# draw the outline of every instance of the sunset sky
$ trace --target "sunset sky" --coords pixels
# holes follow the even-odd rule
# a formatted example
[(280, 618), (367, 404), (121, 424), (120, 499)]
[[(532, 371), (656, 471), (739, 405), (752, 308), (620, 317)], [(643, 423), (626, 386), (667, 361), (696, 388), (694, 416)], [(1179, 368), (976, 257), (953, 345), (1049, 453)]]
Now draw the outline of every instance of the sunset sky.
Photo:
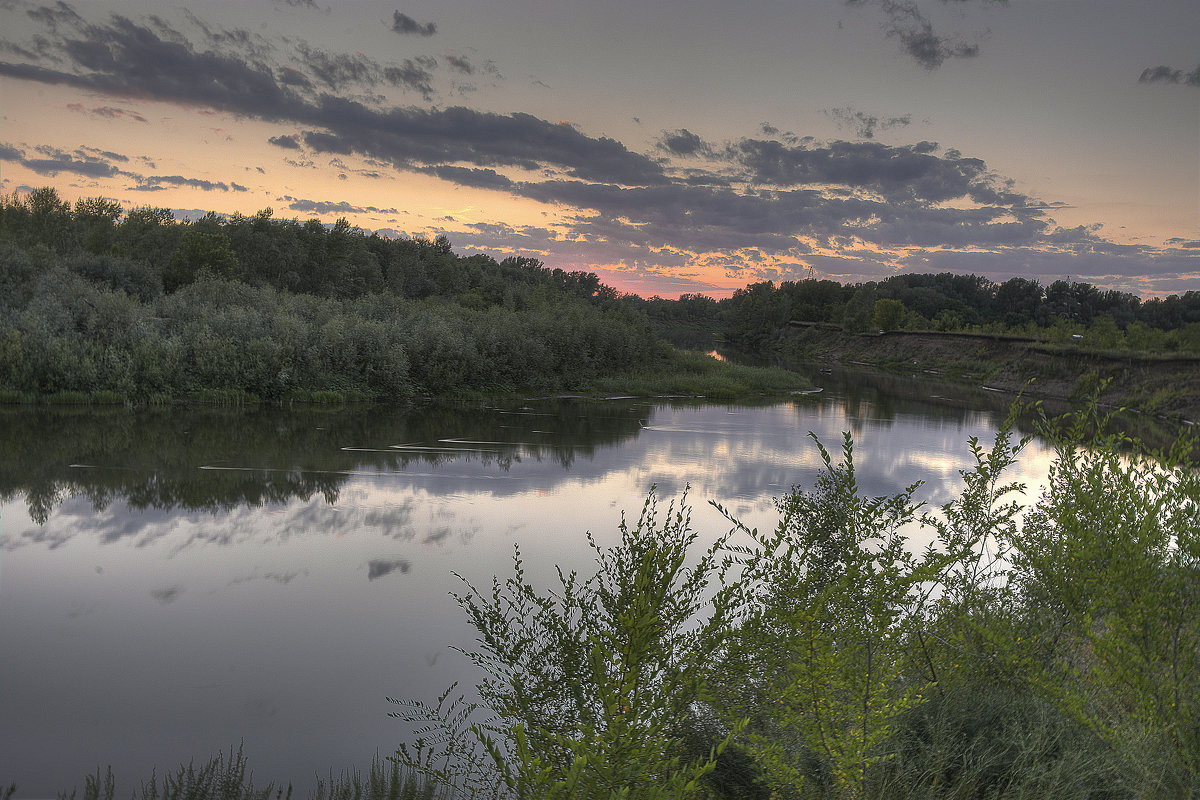
[(819, 277), (854, 283), (904, 272), (970, 272), (1001, 281), (1013, 276), (1078, 280), (1148, 295), (1200, 290), (1200, 3), (1195, 0), (771, 0), (447, 0), (431, 1), (241, 0), (234, 2), (0, 2), (0, 187), (6, 195), (50, 184), (67, 199), (105, 195), (126, 206), (170, 207), (181, 218), (273, 208), (276, 217), (338, 219), (387, 236), (448, 235), (456, 252), (534, 256), (549, 266), (590, 270), (621, 290), (672, 297), (687, 291), (722, 296), (751, 282)]

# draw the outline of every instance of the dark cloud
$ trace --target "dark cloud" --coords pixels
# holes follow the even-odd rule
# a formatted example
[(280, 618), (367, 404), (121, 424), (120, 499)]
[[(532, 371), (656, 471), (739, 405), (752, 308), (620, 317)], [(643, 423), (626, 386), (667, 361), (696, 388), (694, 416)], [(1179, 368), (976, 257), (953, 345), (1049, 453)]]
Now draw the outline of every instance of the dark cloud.
[(278, 136), (270, 137), (268, 140), (269, 143), (281, 148), (288, 149), (302, 149), (297, 136), (292, 134), (284, 134)]
[[(356, 174), (360, 176), (375, 179), (385, 177), (382, 173), (376, 170), (360, 169), (351, 167), (340, 159), (335, 158), (330, 161), (330, 165), (342, 171)], [(370, 159), (367, 159), (368, 163), (372, 163)]]
[[(324, 94), (312, 99), (298, 93), (295, 81), (281, 82), (279, 67), (241, 55), (213, 50), (203, 51), (150, 23), (143, 24), (115, 15), (106, 25), (87, 25), (82, 35), (61, 35), (57, 46), (66, 66), (49, 67), (0, 61), (0, 76), (73, 87), (115, 96), (131, 96), (217, 110), (265, 120), (295, 122), (320, 128), (305, 134), (305, 142), (318, 151), (343, 155), (355, 153), (405, 168), (462, 163), (484, 168), (510, 166), (533, 170), (548, 166), (564, 169), (570, 177), (627, 184), (655, 183), (665, 180), (660, 164), (611, 139), (589, 137), (566, 123), (551, 123), (528, 114), (495, 114), (458, 107), (430, 110), (410, 108), (379, 109), (355, 100)], [(407, 62), (392, 73), (368, 59), (328, 53), (306, 46), (297, 49), (305, 67), (331, 88), (354, 81), (379, 79), (419, 86), (424, 74), (419, 62)]]
[(374, 85), (378, 83), (379, 65), (361, 53), (353, 54), (329, 53), (302, 42), (297, 46), (297, 50), (305, 67), (320, 81), (333, 90), (340, 90), (352, 85)]
[(444, 56), (446, 62), (454, 71), (463, 75), (486, 75), (499, 80), (502, 76), (494, 61), (489, 60), (477, 65), (467, 57), (451, 54)]
[[(874, 3), (879, 6), (887, 18), (886, 31), (888, 37), (898, 39), (904, 51), (927, 70), (934, 70), (950, 58), (969, 58), (979, 55), (979, 47), (977, 43), (944, 37), (935, 32), (931, 21), (922, 13), (913, 0), (878, 0)], [(865, 5), (869, 3), (863, 2), (858, 4)]]
[(24, 157), (24, 151), (7, 144), (0, 143), (0, 160), (6, 160), (16, 162), (21, 161)]
[[(210, 46), (233, 51), (258, 60), (267, 59), (274, 51), (272, 44), (261, 35), (243, 28), (225, 28), (207, 23), (185, 8), (182, 13), (190, 23), (201, 31)], [(152, 15), (150, 19), (164, 36), (180, 43), (187, 43), (187, 38), (158, 17)]]
[(710, 146), (698, 135), (685, 129), (665, 133), (659, 143), (659, 148), (671, 154), (681, 156), (704, 155), (711, 152)]
[(433, 94), (432, 81), (432, 75), (427, 67), (422, 65), (422, 59), (413, 60), (407, 58), (402, 65), (391, 65), (384, 67), (382, 74), (385, 81), (392, 86), (407, 88), (421, 92), (427, 98)]
[(882, 118), (866, 114), (851, 107), (842, 107), (826, 110), (826, 114), (834, 118), (843, 129), (849, 130), (858, 136), (869, 139), (874, 138), (876, 130), (887, 130), (892, 128), (911, 124), (912, 119), (911, 115), (905, 115), (901, 117)]
[(314, 116), (327, 121), (327, 131), (306, 132), (304, 142), (315, 151), (344, 155), (355, 153), (383, 160), (403, 169), (466, 162), (482, 167), (511, 166), (533, 171), (547, 165), (564, 168), (571, 177), (625, 184), (661, 183), (666, 180), (661, 166), (645, 156), (631, 152), (620, 142), (605, 137), (591, 138), (565, 123), (552, 123), (524, 113), (503, 115), (460, 107), (436, 109), (397, 108), (380, 112), (354, 101), (324, 95)]
[(25, 151), (9, 146), (0, 151), (0, 156), (19, 163), (37, 174), (52, 177), (62, 173), (76, 174), (92, 178), (104, 178), (131, 174), (123, 171), (111, 163), (109, 156), (121, 161), (128, 161), (128, 158), (117, 154), (95, 155), (103, 151), (87, 152), (82, 148), (70, 153), (48, 146), (43, 145), (34, 148), (38, 156), (32, 157)]
[(1138, 79), (1138, 83), (1155, 83), (1178, 84), (1200, 87), (1200, 66), (1188, 73), (1162, 65), (1144, 69)]
[(312, 89), (313, 85), (312, 81), (300, 71), (292, 67), (283, 67), (278, 70), (278, 80), (280, 84), (289, 87), (296, 87), (302, 89)]
[[(1183, 276), (1190, 276), (1193, 282), (1200, 274), (1200, 256), (1180, 253), (1160, 253), (1137, 247), (1122, 253), (1096, 253), (1083, 260), (1075, 248), (1054, 248), (1039, 247), (1020, 247), (973, 252), (935, 251), (916, 251), (901, 258), (903, 266), (917, 272), (935, 272), (950, 271), (1005, 278), (1016, 274), (1056, 276), (1070, 274), (1074, 280), (1097, 282), (1104, 278), (1141, 278), (1174, 280)], [(1105, 284), (1117, 283), (1113, 280), (1103, 280)]]
[(72, 103), (67, 105), (68, 110), (106, 119), (129, 119), (143, 123), (149, 122), (145, 117), (135, 111), (109, 106), (96, 107), (89, 109), (79, 103)]
[(82, 151), (93, 154), (94, 156), (106, 158), (114, 161), (127, 162), (130, 160), (127, 156), (109, 151), (106, 151), (86, 146), (82, 146), (76, 152)]
[(836, 141), (823, 146), (789, 146), (776, 141), (747, 139), (731, 147), (729, 157), (748, 170), (750, 179), (753, 183), (780, 186), (835, 184), (874, 191), (893, 201), (912, 200), (938, 202), (962, 197), (996, 199), (996, 192), (984, 162), (949, 151), (942, 156), (933, 155), (930, 143), (895, 147), (873, 142), (852, 142)]
[(327, 201), (317, 201), (293, 198), (286, 196), (280, 200), (289, 201), (288, 209), (304, 213), (327, 214), (370, 213), (377, 214), (395, 214), (399, 211), (395, 208), (383, 209), (372, 206), (358, 206), (342, 201), (333, 202)]
[(447, 55), (445, 58), (447, 63), (458, 72), (469, 75), (474, 74), (476, 69), (471, 63), (469, 59), (465, 57), (453, 55)]
[(417, 35), (427, 37), (434, 35), (437, 31), (436, 23), (430, 22), (423, 24), (396, 9), (393, 14), (392, 30), (398, 34), (407, 35)]
[(161, 604), (169, 604), (176, 600), (184, 591), (182, 587), (176, 586), (171, 586), (149, 591), (150, 595)]
[(403, 574), (410, 572), (411, 565), (408, 561), (403, 559), (389, 560), (376, 559), (368, 561), (368, 580), (372, 581), (396, 572)]
[(196, 188), (206, 191), (232, 191), (243, 192), (248, 191), (247, 187), (235, 183), (217, 182), (174, 175), (172, 176), (151, 176), (141, 177), (136, 185), (127, 187), (130, 191), (161, 191), (171, 186)]
[(55, 31), (60, 26), (77, 26), (83, 22), (81, 18), (70, 5), (60, 0), (51, 6), (44, 6), (29, 10), (26, 12), (29, 17)]
[(433, 166), (417, 170), (460, 185), (479, 188), (496, 189), (512, 189), (515, 185), (513, 181), (491, 169), (467, 168), (447, 165)]
[[(296, 48), (304, 67), (320, 82), (336, 92), (358, 86), (371, 88), (383, 83), (396, 87), (416, 90), (427, 98), (433, 95), (432, 74), (426, 66), (409, 58), (401, 64), (384, 65), (362, 54), (330, 53), (302, 42)], [(301, 85), (294, 75), (286, 75), (292, 85)]]

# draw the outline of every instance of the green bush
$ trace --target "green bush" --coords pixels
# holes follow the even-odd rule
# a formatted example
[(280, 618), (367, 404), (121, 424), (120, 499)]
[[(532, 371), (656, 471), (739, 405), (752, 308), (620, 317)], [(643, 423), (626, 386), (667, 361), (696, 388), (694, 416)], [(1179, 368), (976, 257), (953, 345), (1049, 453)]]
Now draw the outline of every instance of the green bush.
[[(1200, 480), (1196, 438), (1184, 436), (1167, 452), (1150, 452), (1126, 437), (1093, 434), (1106, 428), (1094, 409), (1070, 419), (1039, 422), (1039, 430), (1056, 444), (1056, 458), (1043, 494), (1027, 509), (1013, 499), (1022, 487), (1002, 480), (1027, 440), (1013, 443), (1005, 425), (990, 449), (970, 440), (975, 467), (964, 471), (960, 496), (936, 510), (922, 510), (913, 486), (893, 496), (864, 497), (857, 484), (852, 440), (846, 435), (839, 462), (817, 443), (825, 467), (812, 491), (797, 488), (779, 501), (780, 523), (772, 532), (740, 526), (703, 555), (687, 555), (695, 539), (682, 509), (657, 525), (651, 495), (637, 528), (621, 527), (621, 545), (597, 552), (598, 572), (587, 578), (563, 574), (555, 591), (542, 595), (527, 583), (518, 552), (514, 577), (458, 596), (482, 648), (469, 655), (484, 675), (474, 704), (448, 690), (435, 705), (409, 701), (397, 716), (424, 728), (413, 747), (400, 749), (403, 764), (476, 797), (507, 790), (519, 797), (689, 796), (823, 798), (1194, 797), (1200, 789)], [(908, 537), (922, 527), (932, 545), (915, 552)]]
[(727, 627), (723, 603), (707, 601), (708, 585), (719, 572), (716, 545), (694, 561), (690, 552), (696, 540), (685, 505), (672, 506), (660, 524), (652, 492), (635, 527), (620, 523), (621, 543), (604, 549), (587, 537), (598, 562), (598, 572), (587, 578), (559, 573), (559, 585), (552, 593), (540, 594), (527, 582), (519, 550), (514, 557), (514, 576), (482, 592), (470, 585), (456, 598), (479, 634), (480, 650), (467, 654), (486, 676), (477, 686), (479, 703), (467, 703), (450, 688), (433, 706), (414, 701), (394, 701), (404, 708), (392, 715), (425, 727), (412, 748), (400, 747), (399, 761), (435, 783), (458, 787), (477, 797), (496, 793), (533, 798), (615, 797), (680, 798), (697, 795), (732, 733), (701, 756), (688, 757), (687, 731), (712, 679), (713, 660)]

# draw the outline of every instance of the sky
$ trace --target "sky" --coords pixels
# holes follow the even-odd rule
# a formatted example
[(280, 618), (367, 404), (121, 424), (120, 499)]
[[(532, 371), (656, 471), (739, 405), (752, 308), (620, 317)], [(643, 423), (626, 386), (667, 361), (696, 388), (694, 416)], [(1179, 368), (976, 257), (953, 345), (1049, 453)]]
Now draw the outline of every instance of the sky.
[(180, 219), (272, 209), (276, 217), (348, 221), (381, 236), (448, 236), (456, 253), (535, 257), (550, 267), (595, 271), (608, 285), (645, 296), (701, 293), (721, 298), (750, 283), (818, 278), (853, 283), (909, 272), (974, 273), (998, 282), (1017, 276), (1048, 282), (1065, 279), (1152, 296), (1200, 289), (1200, 2), (1196, 0), (561, 0), (266, 0), (41, 2), (0, 0), (0, 190), (7, 194), (53, 185), (66, 200), (102, 196), (132, 207), (169, 207)]

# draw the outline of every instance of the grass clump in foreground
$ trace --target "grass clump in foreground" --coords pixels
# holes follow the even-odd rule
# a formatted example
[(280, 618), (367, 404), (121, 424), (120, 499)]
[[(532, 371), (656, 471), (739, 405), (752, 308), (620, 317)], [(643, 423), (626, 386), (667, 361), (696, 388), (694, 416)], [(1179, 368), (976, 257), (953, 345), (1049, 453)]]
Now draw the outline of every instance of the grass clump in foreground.
[[(293, 786), (282, 787), (271, 784), (261, 787), (255, 786), (241, 747), (213, 757), (199, 768), (190, 763), (159, 779), (154, 774), (131, 793), (121, 792), (121, 797), (131, 796), (135, 800), (293, 800)], [(366, 777), (355, 771), (326, 779), (318, 778), (308, 800), (448, 800), (450, 795), (418, 777), (394, 761), (385, 764), (376, 757)], [(86, 776), (81, 800), (117, 800), (116, 783), (110, 767), (103, 775), (99, 770), (93, 775)], [(16, 795), (18, 787), (0, 788), (0, 800), (10, 800)], [(59, 793), (60, 800), (76, 800), (77, 788), (68, 793)]]
[(723, 361), (703, 353), (684, 351), (676, 351), (667, 363), (652, 369), (635, 370), (620, 376), (597, 379), (588, 386), (588, 390), (595, 393), (617, 393), (637, 395), (678, 395), (726, 398), (757, 394), (778, 394), (810, 388), (812, 384), (803, 375), (782, 368), (750, 366)]
[[(1023, 508), (1018, 486), (1002, 478), (1028, 440), (1014, 442), (1006, 424), (990, 449), (970, 439), (975, 466), (963, 472), (960, 496), (935, 509), (918, 501), (919, 483), (889, 496), (866, 497), (857, 483), (854, 446), (847, 433), (838, 458), (817, 442), (824, 468), (811, 491), (798, 487), (777, 502), (780, 523), (771, 531), (750, 530), (726, 513), (734, 529), (700, 553), (685, 503), (660, 516), (652, 492), (636, 525), (621, 523), (619, 544), (604, 549), (588, 536), (598, 565), (593, 575), (562, 574), (550, 593), (529, 585), (518, 549), (512, 575), (480, 590), (468, 583), (457, 599), (478, 634), (479, 650), (467, 654), (482, 673), (472, 700), (452, 687), (433, 704), (399, 700), (396, 715), (416, 728), (416, 740), (398, 751), (399, 762), (437, 784), (455, 787), (468, 797), (563, 798), (1107, 798), (1196, 797), (1200, 792), (1200, 492), (1195, 437), (1184, 436), (1167, 452), (1151, 452), (1127, 437), (1093, 434), (1105, 426), (1093, 408), (1074, 417), (1038, 424), (1057, 452), (1038, 500)], [(915, 549), (909, 537), (919, 530), (930, 545)]]

